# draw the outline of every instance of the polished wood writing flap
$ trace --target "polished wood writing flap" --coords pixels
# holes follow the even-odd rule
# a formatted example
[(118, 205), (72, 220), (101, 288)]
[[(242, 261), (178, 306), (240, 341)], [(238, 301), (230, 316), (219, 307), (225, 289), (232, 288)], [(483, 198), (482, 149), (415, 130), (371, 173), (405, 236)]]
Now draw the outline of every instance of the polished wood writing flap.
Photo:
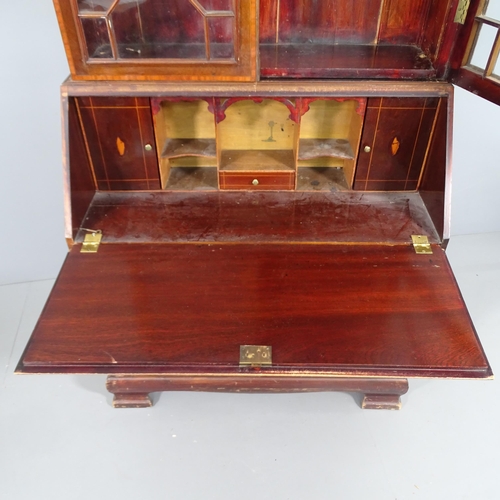
[(433, 255), (416, 255), (412, 245), (320, 244), (110, 244), (102, 243), (97, 254), (81, 254), (79, 244), (71, 251), (18, 369), (23, 372), (170, 373), (193, 371), (239, 373), (240, 345), (272, 346), (272, 365), (261, 370), (318, 371), (343, 374), (388, 376), (489, 377), (491, 372), (444, 253), (439, 246), (433, 245)]

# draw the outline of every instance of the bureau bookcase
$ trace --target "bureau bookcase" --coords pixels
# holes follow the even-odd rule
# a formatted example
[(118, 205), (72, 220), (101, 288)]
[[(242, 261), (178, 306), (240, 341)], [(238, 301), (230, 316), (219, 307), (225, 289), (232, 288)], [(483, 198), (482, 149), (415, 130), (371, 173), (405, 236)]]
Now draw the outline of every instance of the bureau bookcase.
[(176, 390), (251, 392), (346, 391), (363, 393), (363, 407), (397, 409), (411, 377), (492, 378), (492, 373), (444, 252), (450, 236), (450, 207), (453, 81), (498, 104), (500, 73), (500, 1), (416, 0), (324, 0), (54, 0), (72, 76), (62, 86), (66, 235), (70, 251), (17, 369), (23, 373), (106, 373), (116, 408), (150, 406), (150, 392)]

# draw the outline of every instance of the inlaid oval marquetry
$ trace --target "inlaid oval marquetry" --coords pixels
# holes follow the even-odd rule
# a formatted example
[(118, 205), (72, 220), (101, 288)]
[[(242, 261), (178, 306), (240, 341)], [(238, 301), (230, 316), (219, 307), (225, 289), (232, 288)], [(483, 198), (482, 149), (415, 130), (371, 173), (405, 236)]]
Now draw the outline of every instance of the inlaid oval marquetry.
[(394, 137), (394, 138), (391, 145), (391, 152), (394, 157), (398, 152), (400, 147), (400, 143), (397, 137)]
[(117, 149), (121, 157), (122, 156), (123, 156), (125, 152), (125, 143), (119, 138), (121, 137), (117, 137), (116, 142)]

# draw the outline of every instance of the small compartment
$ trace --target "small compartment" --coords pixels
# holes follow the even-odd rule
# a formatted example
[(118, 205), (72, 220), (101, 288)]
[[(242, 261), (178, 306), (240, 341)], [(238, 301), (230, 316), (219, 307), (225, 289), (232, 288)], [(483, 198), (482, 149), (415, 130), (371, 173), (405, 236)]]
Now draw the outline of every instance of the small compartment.
[(218, 188), (215, 125), (213, 111), (213, 99), (204, 100), (200, 99), (191, 100), (163, 100), (153, 104), (155, 115), (155, 126), (161, 178), (162, 189), (183, 190), (212, 190)]
[(303, 98), (300, 103), (303, 114), (301, 118), (298, 151), (297, 190), (344, 190), (352, 187), (355, 170), (356, 160), (361, 135), (366, 99), (315, 99)]
[(335, 167), (329, 166), (325, 167), (320, 166), (318, 167), (299, 167), (297, 173), (297, 190), (304, 191), (312, 190), (313, 191), (340, 191), (349, 190), (342, 167)]
[[(234, 98), (226, 101), (220, 105), (225, 117), (218, 125), (219, 155), (219, 166), (222, 178), (222, 172), (246, 173), (255, 176), (259, 173), (288, 173), (286, 184), (288, 187), (290, 178), (294, 188), (295, 178), (298, 127), (296, 121), (296, 111), (295, 102), (285, 99), (246, 99)], [(233, 182), (227, 182), (228, 177), (224, 177), (225, 181), (221, 183), (221, 188), (236, 188)], [(265, 183), (253, 184), (254, 189), (264, 188)], [(246, 177), (244, 182), (237, 186), (242, 189), (246, 183)], [(283, 188), (281, 181), (276, 189)], [(244, 179), (240, 175), (238, 179)]]
[(273, 99), (229, 99), (221, 105), (224, 110), (225, 117), (218, 125), (218, 134), (220, 146), (220, 171), (227, 171), (251, 172), (264, 170), (271, 171), (295, 170), (296, 139), (297, 127), (291, 116), (295, 110), (295, 102), (285, 99), (286, 103)]

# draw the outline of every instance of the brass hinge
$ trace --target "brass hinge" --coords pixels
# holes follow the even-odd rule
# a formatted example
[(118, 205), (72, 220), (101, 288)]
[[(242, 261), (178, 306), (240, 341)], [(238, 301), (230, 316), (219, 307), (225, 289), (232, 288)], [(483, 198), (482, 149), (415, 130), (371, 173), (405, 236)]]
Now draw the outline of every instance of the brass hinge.
[(272, 365), (272, 346), (264, 346), (242, 345), (240, 348), (240, 360), (239, 362), (240, 366), (267, 366)]
[(81, 249), (81, 253), (97, 253), (100, 244), (102, 239), (102, 230), (93, 230), (83, 229), (89, 232), (85, 236)]
[(457, 10), (456, 12), (454, 21), (455, 23), (464, 24), (467, 16), (468, 11), (470, 4), (470, 0), (460, 0), (458, 4)]
[(415, 253), (420, 254), (433, 254), (433, 252), (427, 236), (419, 235), (411, 235), (412, 239), (415, 252)]

